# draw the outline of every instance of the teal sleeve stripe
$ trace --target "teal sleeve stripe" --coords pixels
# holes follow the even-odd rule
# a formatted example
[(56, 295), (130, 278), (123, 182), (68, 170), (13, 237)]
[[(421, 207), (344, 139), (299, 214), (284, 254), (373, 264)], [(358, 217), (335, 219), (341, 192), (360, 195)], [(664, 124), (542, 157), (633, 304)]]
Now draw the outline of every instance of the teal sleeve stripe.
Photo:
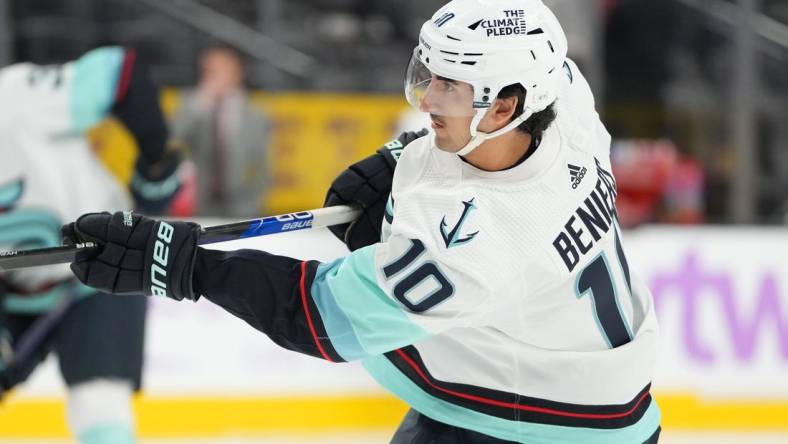
[(383, 386), (416, 410), (434, 419), (448, 424), (473, 430), (502, 439), (533, 444), (608, 444), (612, 443), (633, 444), (640, 444), (646, 441), (656, 430), (660, 423), (661, 415), (656, 403), (652, 400), (646, 412), (639, 422), (630, 426), (618, 429), (598, 429), (560, 426), (505, 420), (460, 407), (429, 395), (413, 383), (383, 356), (375, 356), (363, 360), (364, 368)]
[[(311, 287), (312, 297), (321, 312), (321, 316), (332, 343), (341, 355), (358, 356), (362, 350), (364, 356), (377, 355), (414, 343), (429, 336), (427, 332), (409, 319), (401, 306), (391, 299), (377, 283), (375, 268), (375, 244), (355, 251), (351, 255), (328, 264), (323, 264)], [(362, 349), (356, 348), (349, 339), (348, 327), (354, 333), (355, 339)], [(337, 343), (335, 344), (334, 334), (337, 334)], [(327, 317), (322, 318), (325, 308)]]
[(122, 423), (105, 423), (91, 427), (79, 434), (78, 438), (80, 444), (134, 444), (136, 441), (133, 430), (128, 424)]
[(74, 62), (74, 74), (70, 96), (70, 105), (72, 129), (76, 131), (84, 131), (104, 119), (109, 112), (115, 99), (116, 89), (124, 58), (124, 51), (122, 47), (103, 47), (90, 51)]
[(330, 263), (323, 263), (318, 266), (310, 292), (317, 308), (325, 329), (334, 348), (345, 361), (360, 359), (368, 356), (359, 342), (355, 332), (350, 321), (336, 303), (335, 297), (332, 293), (326, 281), (326, 275), (341, 264), (344, 258), (340, 258)]

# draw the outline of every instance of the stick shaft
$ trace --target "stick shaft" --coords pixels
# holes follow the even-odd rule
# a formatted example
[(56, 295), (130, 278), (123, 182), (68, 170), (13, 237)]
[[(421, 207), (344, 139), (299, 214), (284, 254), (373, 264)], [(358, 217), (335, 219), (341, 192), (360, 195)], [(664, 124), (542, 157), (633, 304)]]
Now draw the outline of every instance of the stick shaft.
[[(201, 233), (198, 243), (203, 245), (245, 238), (262, 236), (292, 231), (325, 227), (352, 222), (360, 215), (361, 211), (351, 206), (336, 206), (306, 211), (296, 212), (204, 228)], [(0, 251), (0, 271), (4, 271), (28, 267), (69, 263), (75, 260), (81, 255), (89, 255), (101, 246), (91, 242), (76, 245), (28, 250)]]
[(361, 211), (349, 206), (336, 206), (312, 210), (285, 214), (223, 225), (204, 228), (200, 237), (199, 244), (203, 245), (231, 240), (268, 235), (284, 232), (324, 227), (352, 222), (359, 216)]
[(70, 246), (46, 248), (27, 250), (22, 250), (0, 251), (0, 271), (37, 266), (51, 265), (69, 263), (76, 259), (80, 254), (89, 254), (99, 247), (97, 243), (90, 242)]

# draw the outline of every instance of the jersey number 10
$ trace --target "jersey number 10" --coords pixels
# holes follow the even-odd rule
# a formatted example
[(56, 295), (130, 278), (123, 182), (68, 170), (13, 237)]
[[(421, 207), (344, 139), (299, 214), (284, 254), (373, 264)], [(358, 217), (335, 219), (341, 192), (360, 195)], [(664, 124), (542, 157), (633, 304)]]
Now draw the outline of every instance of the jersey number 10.
[[(393, 294), (405, 307), (414, 312), (424, 312), (454, 295), (454, 287), (435, 262), (426, 261), (414, 269), (397, 283), (393, 289)], [(383, 272), (387, 279), (391, 279), (397, 274), (407, 268), (426, 251), (424, 244), (419, 240), (411, 239), (411, 245), (404, 255), (383, 268)], [(425, 287), (429, 282), (434, 288), (429, 294), (413, 299), (414, 290)]]
[[(410, 266), (426, 251), (423, 242), (411, 238), (411, 246), (402, 256), (384, 267), (383, 272), (387, 279), (391, 279), (405, 269), (413, 269), (392, 288), (394, 297), (412, 312), (424, 312), (451, 297), (455, 291), (454, 287), (435, 262), (429, 261), (424, 262), (414, 269)], [(578, 299), (588, 294), (592, 299), (594, 314), (603, 337), (611, 348), (617, 347), (632, 341), (633, 335), (623, 315), (618, 299), (618, 293), (606, 255), (604, 250), (578, 274), (575, 287)], [(631, 284), (628, 263), (624, 254), (617, 229), (615, 235), (616, 255), (626, 281), (628, 293), (631, 296)], [(430, 281), (433, 289), (427, 294), (416, 298), (412, 296), (418, 288), (426, 286)]]

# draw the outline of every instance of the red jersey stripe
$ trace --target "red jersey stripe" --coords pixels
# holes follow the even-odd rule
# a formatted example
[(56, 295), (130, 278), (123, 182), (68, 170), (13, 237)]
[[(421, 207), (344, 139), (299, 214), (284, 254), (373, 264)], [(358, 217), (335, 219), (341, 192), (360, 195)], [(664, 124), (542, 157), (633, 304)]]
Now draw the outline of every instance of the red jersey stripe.
[(319, 351), (324, 359), (330, 362), (335, 362), (326, 352), (322, 346), (315, 329), (308, 306), (306, 288), (305, 289), (306, 269), (306, 262), (301, 262), (301, 272), (299, 288), (300, 288), (301, 300), (311, 334)]

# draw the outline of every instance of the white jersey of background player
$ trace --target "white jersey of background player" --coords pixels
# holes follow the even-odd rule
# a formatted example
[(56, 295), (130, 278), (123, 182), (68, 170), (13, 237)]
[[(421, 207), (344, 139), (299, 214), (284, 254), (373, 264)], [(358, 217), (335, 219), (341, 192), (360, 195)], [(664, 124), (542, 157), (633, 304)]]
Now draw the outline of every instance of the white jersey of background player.
[[(17, 64), (0, 69), (0, 204), (0, 249), (24, 249), (60, 246), (60, 225), (87, 211), (130, 208), (134, 205), (127, 189), (103, 165), (87, 140), (86, 131), (111, 113), (125, 125), (141, 148), (131, 188), (138, 206), (160, 204), (174, 188), (165, 193), (153, 171), (173, 172), (177, 159), (162, 169), (167, 130), (158, 103), (158, 90), (149, 82), (144, 64), (138, 61), (134, 50), (116, 47), (95, 48), (75, 61), (58, 65)], [(52, 349), (58, 354), (61, 374), (68, 386), (68, 422), (71, 430), (82, 444), (131, 444), (134, 440), (130, 395), (141, 383), (142, 349), (146, 303), (142, 298), (115, 299), (78, 284), (66, 265), (16, 270), (0, 275), (0, 331), (5, 352), (0, 357), (0, 395), (23, 382)], [(110, 339), (100, 339), (109, 328), (115, 330)], [(25, 343), (24, 338), (37, 337)]]
[[(305, 262), (251, 250), (215, 251), (198, 248), (199, 226), (178, 222), (169, 223), (122, 215), (86, 214), (70, 226), (72, 241), (96, 240), (111, 245), (97, 257), (74, 262), (71, 267), (83, 282), (114, 293), (154, 293), (180, 300), (206, 298), (266, 333), (281, 346), (332, 361), (360, 360), (377, 381), (412, 407), (392, 441), (397, 444), (444, 442), (562, 444), (657, 443), (661, 413), (649, 392), (656, 351), (657, 327), (649, 290), (628, 268), (615, 209), (616, 190), (609, 159), (610, 137), (593, 110), (593, 97), (574, 64), (566, 61), (566, 38), (554, 14), (539, 0), (454, 0), (439, 10), (422, 28), (407, 74), (405, 88), (409, 103), (431, 116), (433, 133), (405, 145), (390, 144), (388, 156), (397, 158), (381, 239), (331, 263)], [(370, 222), (381, 189), (386, 188), (385, 163), (373, 155), (349, 168), (332, 185), (327, 204), (362, 203), (364, 215), (346, 228), (342, 237), (350, 247), (353, 227)], [(114, 276), (118, 267), (101, 260), (122, 251), (156, 259), (156, 245), (171, 252), (159, 261), (157, 281), (146, 277), (157, 268), (133, 261), (142, 271), (119, 284), (101, 275)]]
[[(29, 234), (50, 246), (59, 244), (59, 239), (51, 240), (51, 236), (59, 237), (59, 226), (85, 212), (103, 209), (126, 209), (133, 206), (125, 188), (107, 169), (92, 150), (85, 136), (85, 131), (106, 117), (115, 99), (114, 95), (124, 52), (119, 48), (104, 48), (87, 54), (77, 61), (59, 65), (16, 64), (0, 69), (0, 130), (4, 138), (0, 146), (0, 206), (35, 208), (48, 215), (54, 230), (44, 223), (45, 215), (39, 215), (41, 228)], [(15, 272), (9, 277), (17, 285), (33, 289), (44, 283), (71, 277), (68, 266), (60, 266), (28, 269)]]

